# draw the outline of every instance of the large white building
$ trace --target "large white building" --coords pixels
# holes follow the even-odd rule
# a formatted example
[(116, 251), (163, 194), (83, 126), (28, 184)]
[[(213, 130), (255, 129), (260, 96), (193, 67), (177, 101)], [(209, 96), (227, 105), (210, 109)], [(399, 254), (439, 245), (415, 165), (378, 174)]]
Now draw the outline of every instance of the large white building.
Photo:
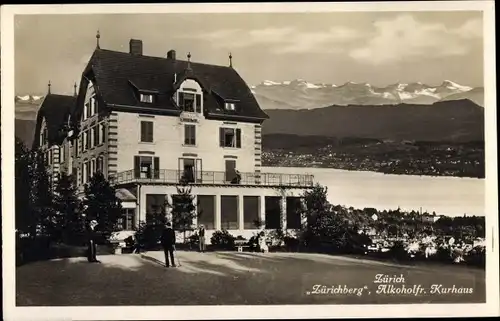
[(131, 39), (129, 53), (100, 49), (99, 43), (82, 75), (78, 92), (72, 97), (49, 93), (43, 102), (39, 112), (34, 147), (44, 149), (55, 182), (58, 172), (65, 171), (74, 176), (81, 191), (94, 173), (100, 170), (117, 188), (117, 194), (122, 199), (123, 213), (122, 229), (131, 231), (167, 201), (173, 204), (179, 183), (188, 181), (196, 198), (197, 211), (201, 214), (192, 225), (204, 224), (209, 237), (214, 230), (226, 229), (234, 235), (250, 236), (256, 229), (255, 221), (265, 222), (265, 228), (299, 229), (302, 222), (296, 210), (300, 195), (313, 185), (313, 177), (309, 175), (274, 174), (261, 172), (262, 124), (268, 117), (260, 108), (250, 89), (233, 67), (229, 55), (229, 66), (218, 66), (192, 62), (190, 53), (186, 60), (177, 60), (175, 50), (169, 51), (166, 58), (144, 56), (142, 41)]

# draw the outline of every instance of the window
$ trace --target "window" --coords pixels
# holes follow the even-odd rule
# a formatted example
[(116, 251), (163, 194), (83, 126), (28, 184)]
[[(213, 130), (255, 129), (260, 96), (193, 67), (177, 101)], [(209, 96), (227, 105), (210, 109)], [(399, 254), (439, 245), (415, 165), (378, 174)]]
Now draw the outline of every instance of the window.
[(100, 144), (99, 139), (99, 125), (94, 125), (96, 126), (92, 127), (93, 137), (93, 144), (94, 146), (98, 146)]
[(225, 103), (225, 109), (229, 111), (235, 111), (236, 107), (235, 109), (235, 103)]
[(64, 163), (65, 159), (65, 146), (63, 143), (59, 148), (59, 159), (60, 163)]
[(91, 135), (91, 134), (90, 130), (86, 130), (85, 133), (85, 150), (86, 150), (90, 149)]
[(85, 173), (86, 178), (86, 182), (89, 182), (92, 175), (91, 174), (91, 166), (90, 161), (86, 161), (85, 166), (86, 164), (86, 175)]
[(185, 130), (184, 144), (187, 145), (192, 145), (192, 146), (196, 145), (196, 126), (194, 125), (186, 125), (184, 126)]
[(237, 148), (241, 148), (241, 129), (237, 128), (220, 128), (220, 146), (223, 147)]
[(159, 178), (159, 157), (143, 156), (134, 156), (134, 172), (135, 178)]
[(104, 158), (102, 155), (97, 158), (96, 169), (96, 171), (99, 172), (104, 173)]
[(96, 111), (96, 101), (95, 96), (92, 96), (90, 99), (90, 116), (91, 116), (95, 115)]
[(131, 208), (123, 208), (121, 211), (121, 216), (118, 220), (118, 230), (134, 230), (135, 209)]
[(140, 94), (140, 101), (146, 103), (153, 103), (153, 95), (149, 94)]
[(153, 122), (151, 121), (141, 121), (141, 142), (147, 142), (152, 143), (153, 141)]
[(90, 173), (91, 171), (91, 176), (93, 176), (96, 172), (97, 171), (96, 166), (96, 159), (92, 159), (91, 162), (91, 168)]
[[(182, 111), (188, 112), (192, 112), (201, 113), (202, 111), (202, 95), (197, 93), (193, 93), (180, 91), (179, 93), (178, 91), (178, 98), (177, 102)], [(188, 89), (183, 89), (186, 90), (190, 90)]]
[(101, 126), (101, 133), (99, 139), (100, 137), (100, 144), (103, 144), (106, 140), (105, 141), (106, 133), (106, 128), (104, 124), (99, 125)]

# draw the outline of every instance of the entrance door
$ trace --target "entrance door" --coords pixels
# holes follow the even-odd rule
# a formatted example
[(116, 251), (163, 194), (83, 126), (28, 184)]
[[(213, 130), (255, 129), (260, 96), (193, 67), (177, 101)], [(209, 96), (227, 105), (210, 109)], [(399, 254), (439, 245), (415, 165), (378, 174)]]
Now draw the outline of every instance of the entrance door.
[(236, 160), (225, 160), (225, 178), (226, 182), (231, 182), (236, 176)]
[(183, 159), (183, 178), (188, 182), (195, 182), (195, 160), (193, 159)]

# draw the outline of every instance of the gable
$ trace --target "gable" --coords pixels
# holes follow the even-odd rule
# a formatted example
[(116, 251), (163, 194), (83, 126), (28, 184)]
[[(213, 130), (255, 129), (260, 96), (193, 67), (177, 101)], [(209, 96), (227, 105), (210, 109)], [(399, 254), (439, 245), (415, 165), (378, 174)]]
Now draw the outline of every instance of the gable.
[(76, 97), (62, 95), (48, 94), (44, 99), (37, 115), (37, 123), (35, 131), (35, 137), (33, 143), (33, 148), (38, 148), (40, 143), (40, 135), (42, 130), (46, 127), (47, 135), (47, 141), (49, 145), (61, 144), (66, 136), (67, 124), (70, 113), (74, 106), (76, 101)]

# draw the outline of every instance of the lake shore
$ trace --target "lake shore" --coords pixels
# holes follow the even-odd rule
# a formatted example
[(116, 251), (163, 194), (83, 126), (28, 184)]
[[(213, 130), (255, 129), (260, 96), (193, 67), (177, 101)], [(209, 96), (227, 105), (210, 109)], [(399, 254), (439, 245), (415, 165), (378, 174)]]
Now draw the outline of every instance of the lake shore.
[(371, 207), (380, 210), (396, 210), (394, 209), (434, 212), (439, 215), (456, 216), (470, 215), (485, 216), (485, 189), (486, 179), (444, 176), (440, 176), (385, 174), (379, 172), (303, 167), (261, 167), (262, 173), (305, 174), (314, 175), (314, 181), (328, 188), (328, 198), (331, 203), (349, 207), (360, 208)]

